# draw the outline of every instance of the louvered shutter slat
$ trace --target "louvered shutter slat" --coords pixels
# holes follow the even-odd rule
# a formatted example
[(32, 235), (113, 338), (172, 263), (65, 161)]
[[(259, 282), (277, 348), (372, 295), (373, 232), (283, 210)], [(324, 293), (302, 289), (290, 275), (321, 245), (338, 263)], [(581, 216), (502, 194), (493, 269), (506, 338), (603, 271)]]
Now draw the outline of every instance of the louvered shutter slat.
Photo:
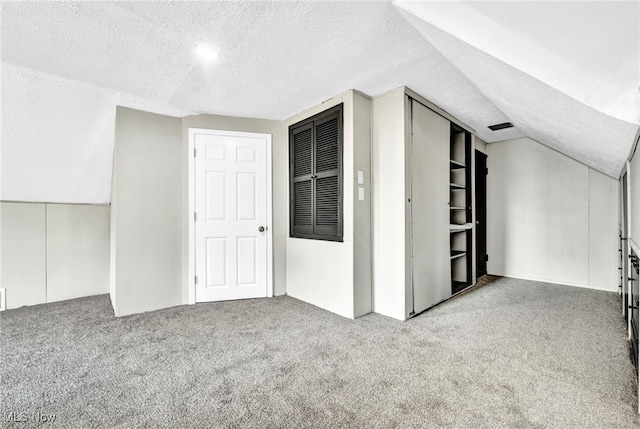
[(292, 232), (296, 234), (313, 234), (313, 186), (311, 177), (313, 166), (312, 160), (313, 154), (313, 130), (311, 125), (308, 125), (292, 130), (290, 148), (292, 157), (291, 166), (293, 173), (291, 192), (292, 203), (290, 213), (292, 225)]
[(316, 225), (321, 226), (328, 226), (337, 227), (338, 223), (338, 176), (333, 176), (316, 180)]
[(339, 137), (338, 132), (338, 118), (336, 117), (321, 124), (316, 127), (316, 173), (338, 169), (338, 141)]
[(312, 191), (311, 180), (294, 183), (294, 220), (296, 226), (312, 226)]
[(340, 128), (339, 111), (329, 116), (324, 118), (315, 125), (315, 172), (316, 176), (315, 191), (314, 233), (326, 236), (339, 237), (340, 217), (339, 199), (340, 191), (339, 169), (340, 165)]
[(312, 130), (310, 128), (294, 134), (294, 152), (295, 156), (294, 161), (294, 177), (298, 177), (304, 175), (310, 175), (312, 170)]

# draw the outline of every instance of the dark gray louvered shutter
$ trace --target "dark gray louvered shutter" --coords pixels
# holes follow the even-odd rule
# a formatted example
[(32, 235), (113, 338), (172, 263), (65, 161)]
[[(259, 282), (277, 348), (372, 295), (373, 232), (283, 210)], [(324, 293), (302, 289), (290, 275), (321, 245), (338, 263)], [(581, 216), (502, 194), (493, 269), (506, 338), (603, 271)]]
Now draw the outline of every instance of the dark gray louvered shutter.
[(290, 127), (290, 154), (291, 236), (298, 237), (342, 241), (342, 104)]
[(339, 175), (340, 169), (340, 160), (339, 155), (340, 141), (339, 119), (337, 113), (314, 123), (315, 133), (315, 199), (314, 234), (325, 236), (339, 236), (340, 218), (340, 179)]
[(313, 124), (309, 123), (291, 131), (290, 140), (290, 170), (292, 171), (291, 196), (292, 201), (291, 208), (291, 231), (292, 235), (309, 235), (313, 234), (313, 183), (312, 179), (313, 165), (312, 159), (313, 153)]

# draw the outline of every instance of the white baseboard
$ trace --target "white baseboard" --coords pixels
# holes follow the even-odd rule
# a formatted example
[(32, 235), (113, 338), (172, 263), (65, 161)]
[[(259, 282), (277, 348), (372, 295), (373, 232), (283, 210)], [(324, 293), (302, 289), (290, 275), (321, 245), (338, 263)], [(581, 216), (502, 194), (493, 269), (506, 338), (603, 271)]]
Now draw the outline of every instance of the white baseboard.
[(552, 284), (566, 286), (575, 287), (594, 290), (616, 293), (618, 292), (618, 288), (613, 289), (602, 286), (599, 286), (583, 284), (567, 282), (563, 282), (540, 278), (526, 277), (522, 276), (518, 276), (506, 274), (489, 274), (492, 275), (499, 276), (509, 278), (521, 280), (533, 281)]

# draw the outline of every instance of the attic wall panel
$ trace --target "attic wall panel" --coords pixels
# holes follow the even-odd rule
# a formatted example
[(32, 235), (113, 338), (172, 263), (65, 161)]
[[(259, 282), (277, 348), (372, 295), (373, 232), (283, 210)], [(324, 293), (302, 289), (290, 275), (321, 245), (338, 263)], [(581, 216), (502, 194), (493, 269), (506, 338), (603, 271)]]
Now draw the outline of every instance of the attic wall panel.
[(488, 207), (488, 270), (490, 274), (589, 287), (589, 168), (532, 140), (524, 138), (500, 143), (489, 144)]
[(619, 245), (618, 236), (618, 181), (590, 168), (589, 179), (589, 285), (594, 288), (613, 291), (617, 291), (619, 282), (618, 273), (618, 249)]
[(6, 288), (6, 309), (12, 309), (27, 305), (41, 304), (46, 302), (45, 212), (45, 204), (4, 203), (0, 203), (1, 228), (0, 232), (2, 251), (1, 287)]
[(110, 207), (105, 205), (81, 205), (47, 204), (47, 302), (51, 302), (93, 295), (105, 294), (109, 292), (109, 219)]

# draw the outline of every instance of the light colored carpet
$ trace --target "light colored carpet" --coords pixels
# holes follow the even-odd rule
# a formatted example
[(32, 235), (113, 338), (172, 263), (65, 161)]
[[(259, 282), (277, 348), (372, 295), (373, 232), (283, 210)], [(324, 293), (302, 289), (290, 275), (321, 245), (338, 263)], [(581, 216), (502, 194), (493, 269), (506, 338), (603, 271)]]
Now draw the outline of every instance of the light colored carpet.
[(2, 426), (33, 427), (33, 421), (12, 424), (5, 421), (10, 412), (56, 414), (53, 427), (73, 428), (192, 427), (305, 427), (328, 428), (348, 427), (555, 428), (639, 428), (637, 388), (617, 294), (501, 278), (447, 302), (405, 323), (374, 314), (351, 321), (288, 297), (186, 306), (115, 319), (106, 295), (2, 312), (0, 319)]

